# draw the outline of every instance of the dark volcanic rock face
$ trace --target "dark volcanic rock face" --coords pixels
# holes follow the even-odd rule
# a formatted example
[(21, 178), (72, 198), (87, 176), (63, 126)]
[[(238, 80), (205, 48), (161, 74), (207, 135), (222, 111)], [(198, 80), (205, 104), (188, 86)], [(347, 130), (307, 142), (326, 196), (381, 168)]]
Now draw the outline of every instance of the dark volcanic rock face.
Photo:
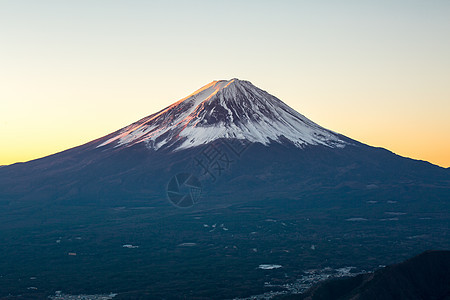
[(441, 300), (450, 299), (450, 251), (427, 251), (419, 255), (399, 264), (389, 266), (379, 270), (374, 273), (364, 274), (349, 278), (341, 279), (336, 279), (324, 282), (312, 288), (304, 294), (285, 297), (282, 299), (325, 300), (345, 300), (349, 299), (358, 300), (373, 300), (377, 299), (392, 300), (399, 300), (403, 299), (414, 300)]

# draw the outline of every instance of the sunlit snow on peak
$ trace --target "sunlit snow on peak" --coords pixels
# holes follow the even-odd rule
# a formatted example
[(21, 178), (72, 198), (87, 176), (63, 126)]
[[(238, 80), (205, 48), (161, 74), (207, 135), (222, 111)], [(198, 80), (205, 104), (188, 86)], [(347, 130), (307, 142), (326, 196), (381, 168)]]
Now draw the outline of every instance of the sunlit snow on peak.
[(297, 112), (275, 97), (256, 87), (249, 82), (235, 79), (211, 82), (193, 93), (162, 110), (124, 128), (112, 137), (101, 143), (98, 148), (113, 143), (115, 147), (124, 146), (130, 146), (144, 141), (149, 148), (158, 149), (164, 146), (173, 146), (177, 149), (184, 149), (208, 143), (220, 138), (233, 138), (266, 145), (272, 142), (290, 142), (298, 147), (303, 147), (307, 145), (323, 145), (331, 147), (343, 147), (345, 143), (338, 135), (316, 124)]

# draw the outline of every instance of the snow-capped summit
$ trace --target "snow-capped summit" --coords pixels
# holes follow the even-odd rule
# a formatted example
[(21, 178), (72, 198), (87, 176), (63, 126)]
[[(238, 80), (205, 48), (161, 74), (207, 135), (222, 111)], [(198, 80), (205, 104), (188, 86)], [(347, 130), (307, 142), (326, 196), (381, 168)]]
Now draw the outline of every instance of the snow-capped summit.
[(177, 150), (202, 145), (221, 138), (231, 138), (244, 140), (254, 143), (260, 143), (267, 145), (272, 142), (291, 142), (296, 146), (301, 148), (307, 145), (323, 145), (331, 147), (343, 147), (346, 143), (339, 135), (316, 124), (291, 108), (279, 99), (256, 87), (251, 82), (235, 79), (211, 82), (187, 97), (178, 101), (162, 110), (138, 121), (120, 130), (101, 143), (98, 148), (113, 143), (115, 147), (128, 146), (144, 142), (149, 148), (158, 149), (162, 147), (173, 146)]

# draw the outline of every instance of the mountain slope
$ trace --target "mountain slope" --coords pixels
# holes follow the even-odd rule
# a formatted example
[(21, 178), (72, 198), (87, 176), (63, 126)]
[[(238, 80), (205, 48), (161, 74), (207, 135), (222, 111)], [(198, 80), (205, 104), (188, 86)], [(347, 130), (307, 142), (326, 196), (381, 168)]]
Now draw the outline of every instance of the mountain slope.
[[(247, 197), (257, 198), (268, 194), (288, 195), (300, 191), (315, 191), (346, 186), (363, 190), (369, 185), (388, 186), (393, 189), (398, 184), (414, 184), (443, 187), (448, 187), (450, 171), (427, 163), (403, 158), (383, 149), (370, 147), (321, 127), (295, 111), (275, 97), (245, 81), (233, 79), (228, 81), (214, 81), (185, 98), (156, 113), (111, 134), (81, 146), (37, 160), (0, 168), (0, 203), (14, 206), (29, 200), (34, 204), (77, 203), (88, 201), (94, 205), (108, 205), (129, 204), (140, 199), (152, 199), (164, 207), (166, 183), (178, 172), (193, 172), (204, 181), (215, 181), (209, 185), (213, 201), (227, 205), (220, 198), (238, 192), (242, 197), (232, 197), (233, 201)], [(209, 159), (211, 148), (221, 155), (222, 160), (210, 161), (208, 166), (217, 170), (205, 170), (199, 163), (200, 158)], [(233, 144), (247, 150), (237, 157), (227, 146)], [(218, 163), (228, 166), (218, 170)]]
[[(233, 194), (236, 188), (240, 187), (239, 194), (251, 194), (254, 198), (270, 193), (286, 194), (323, 188), (336, 188), (344, 185), (365, 189), (369, 184), (394, 186), (403, 183), (439, 186), (447, 186), (450, 180), (449, 171), (424, 162), (402, 158), (383, 149), (373, 148), (321, 127), (292, 109), (275, 97), (245, 81), (233, 79), (213, 82), (162, 110), (124, 128), (92, 142), (60, 153), (26, 163), (7, 166), (0, 169), (0, 201), (14, 205), (28, 199), (40, 199), (47, 203), (85, 200), (93, 203), (130, 203), (130, 199), (157, 198), (160, 204), (164, 203), (166, 183), (178, 172), (193, 172), (204, 181), (213, 180), (215, 185), (210, 185), (213, 198), (219, 202), (220, 195)], [(205, 166), (217, 170), (208, 170), (199, 163), (200, 159), (211, 159), (211, 150), (221, 157)], [(236, 156), (236, 150), (229, 151), (233, 143), (245, 151)], [(217, 168), (220, 162), (223, 170)], [(221, 178), (216, 184), (216, 176)]]

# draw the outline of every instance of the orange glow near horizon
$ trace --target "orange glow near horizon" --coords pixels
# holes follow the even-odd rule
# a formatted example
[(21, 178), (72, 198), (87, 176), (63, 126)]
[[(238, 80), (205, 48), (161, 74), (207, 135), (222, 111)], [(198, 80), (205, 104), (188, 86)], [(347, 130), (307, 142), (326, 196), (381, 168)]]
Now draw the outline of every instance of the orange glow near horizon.
[[(450, 145), (442, 143), (441, 147), (429, 147), (416, 144), (401, 144), (395, 142), (395, 137), (389, 138), (392, 143), (387, 143), (379, 144), (380, 137), (371, 139), (370, 137), (359, 138), (350, 134), (344, 134), (349, 137), (372, 146), (385, 148), (399, 155), (419, 160), (423, 160), (446, 168), (450, 167), (450, 161), (449, 157), (450, 149)], [(83, 144), (91, 140), (84, 138), (75, 138), (71, 141), (66, 141), (62, 143), (55, 143), (44, 145), (37, 145), (31, 149), (27, 149), (28, 145), (18, 144), (14, 147), (10, 147), (9, 151), (0, 151), (1, 155), (0, 165), (8, 165), (21, 162), (25, 162), (40, 158), (66, 150)], [(92, 139), (99, 138), (93, 136)]]
[[(444, 167), (450, 167), (450, 140), (441, 137), (442, 132), (429, 130), (425, 126), (419, 130), (408, 123), (395, 127), (395, 119), (384, 118), (383, 123), (388, 126), (382, 126), (374, 120), (370, 130), (361, 131), (359, 127), (355, 127), (354, 124), (363, 123), (363, 119), (358, 119), (345, 117), (337, 118), (337, 122), (322, 122), (315, 117), (305, 114), (308, 118), (327, 128), (372, 146), (385, 148), (399, 155), (429, 162)], [(77, 134), (73, 133), (74, 137), (60, 132), (56, 134), (54, 138), (43, 140), (35, 133), (24, 139), (18, 135), (9, 147), (10, 150), (0, 149), (0, 165), (6, 165), (18, 162), (24, 162), (49, 155), (80, 145), (110, 133), (118, 129), (112, 127), (101, 133), (96, 130), (89, 130), (89, 135), (82, 137), (74, 138)], [(142, 119), (148, 122), (187, 99), (194, 94), (214, 86), (214, 91), (203, 100), (200, 105), (207, 101), (219, 91), (221, 87), (215, 87), (218, 81), (213, 81), (190, 95), (177, 101), (156, 113)], [(187, 124), (197, 116), (192, 114), (179, 122)], [(126, 135), (130, 131), (138, 129), (143, 124), (137, 124), (116, 138)], [(367, 115), (361, 115), (360, 118), (367, 118)], [(333, 114), (331, 109), (327, 114)]]

